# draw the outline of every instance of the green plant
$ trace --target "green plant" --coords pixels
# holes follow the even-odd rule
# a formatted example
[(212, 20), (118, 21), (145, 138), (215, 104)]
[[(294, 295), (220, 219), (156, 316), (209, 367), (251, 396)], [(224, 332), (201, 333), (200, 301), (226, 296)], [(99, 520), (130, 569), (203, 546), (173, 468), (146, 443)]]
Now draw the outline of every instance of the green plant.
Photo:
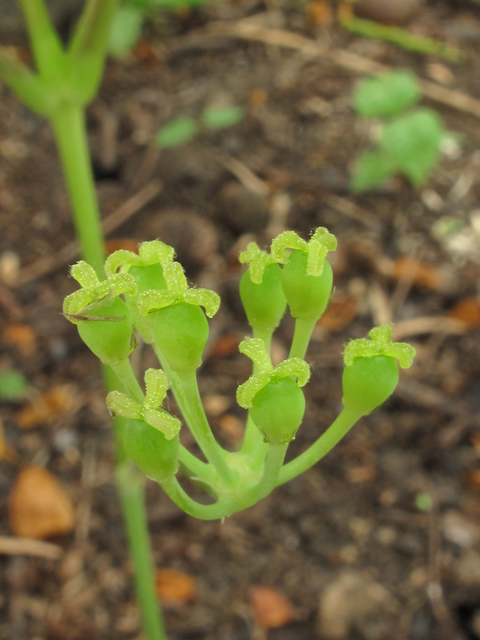
[[(214, 439), (203, 410), (195, 376), (208, 335), (208, 323), (200, 306), (212, 317), (220, 304), (217, 295), (209, 290), (189, 289), (181, 266), (173, 260), (173, 250), (160, 242), (142, 244), (138, 254), (118, 251), (106, 260), (85, 125), (85, 108), (97, 92), (103, 72), (111, 23), (117, 6), (116, 0), (88, 0), (70, 42), (64, 47), (52, 24), (43, 0), (22, 0), (35, 66), (35, 71), (15, 60), (0, 48), (0, 76), (30, 108), (48, 120), (54, 133), (73, 210), (75, 225), (84, 260), (72, 267), (72, 274), (82, 287), (66, 299), (64, 310), (69, 320), (78, 325), (80, 334), (102, 362), (116, 441), (116, 481), (122, 503), (145, 634), (149, 640), (164, 640), (166, 636), (155, 592), (144, 499), (144, 477), (134, 462), (156, 480), (182, 509), (198, 517), (217, 518), (249, 506), (323, 457), (358, 419), (393, 392), (393, 357), (408, 365), (414, 353), (410, 346), (392, 345), (388, 325), (371, 332), (372, 341), (354, 341), (346, 351), (346, 372), (371, 360), (375, 386), (386, 365), (390, 375), (387, 387), (373, 397), (365, 392), (367, 403), (359, 402), (356, 376), (344, 375), (344, 410), (317, 442), (290, 463), (283, 465), (285, 452), (303, 417), (304, 403), (301, 387), (308, 380), (309, 368), (303, 360), (314, 325), (326, 307), (331, 289), (331, 270), (325, 255), (337, 245), (334, 237), (320, 228), (308, 243), (289, 231), (276, 238), (268, 255), (253, 244), (240, 258), (249, 265), (240, 291), (255, 338), (242, 342), (242, 351), (254, 361), (254, 375), (238, 389), (239, 403), (250, 410), (241, 451), (225, 452)], [(288, 304), (297, 321), (289, 359), (273, 368), (268, 355), (271, 336)], [(129, 356), (136, 343), (132, 338), (134, 328), (156, 351), (163, 369), (145, 371), (145, 394), (131, 368)], [(160, 407), (170, 383), (183, 415), (209, 463), (202, 462), (181, 445), (178, 438), (180, 421)], [(202, 505), (189, 498), (175, 476), (179, 467), (212, 488), (218, 500), (212, 505)]]
[(354, 192), (362, 192), (378, 186), (397, 173), (403, 173), (415, 187), (425, 183), (439, 160), (441, 143), (445, 135), (443, 124), (437, 112), (425, 107), (414, 107), (422, 95), (415, 76), (411, 72), (401, 70), (392, 72), (361, 82), (354, 95), (354, 107), (358, 114), (364, 118), (377, 118), (381, 123), (375, 149), (364, 153), (357, 158), (351, 177), (351, 187)]
[(197, 8), (214, 0), (123, 0), (117, 10), (114, 16), (108, 44), (108, 49), (110, 54), (115, 57), (122, 57), (130, 53), (140, 38), (143, 26), (146, 21), (153, 20), (159, 12), (174, 11), (189, 8)]
[[(353, 340), (344, 348), (343, 411), (323, 435), (300, 456), (284, 465), (286, 451), (302, 422), (305, 410), (305, 399), (302, 389), (309, 380), (310, 368), (304, 358), (313, 329), (327, 306), (332, 290), (332, 271), (326, 255), (336, 249), (336, 240), (325, 228), (318, 228), (307, 243), (292, 231), (283, 232), (273, 240), (269, 254), (252, 242), (240, 256), (240, 261), (249, 265), (241, 280), (240, 295), (254, 336), (241, 341), (239, 350), (253, 361), (253, 374), (237, 390), (237, 403), (248, 411), (246, 431), (242, 447), (236, 452), (226, 451), (216, 441), (204, 412), (197, 384), (197, 373), (209, 333), (207, 317), (215, 316), (221, 302), (214, 291), (189, 287), (182, 267), (174, 258), (173, 250), (159, 240), (140, 244), (138, 254), (122, 250), (110, 255), (105, 264), (105, 280), (99, 282), (94, 270), (82, 260), (72, 268), (72, 275), (83, 287), (65, 299), (64, 315), (77, 325), (81, 336), (89, 347), (117, 375), (124, 391), (111, 391), (106, 398), (111, 415), (128, 419), (123, 440), (126, 452), (148, 476), (156, 480), (175, 503), (188, 514), (203, 519), (222, 518), (252, 505), (270, 493), (275, 487), (300, 474), (323, 457), (361, 417), (372, 412), (392, 394), (398, 383), (398, 365), (409, 368), (415, 352), (409, 344), (392, 343), (392, 327), (385, 325), (371, 330), (369, 339)], [(289, 358), (274, 367), (270, 359), (269, 350), (272, 336), (289, 306), (296, 325)], [(135, 345), (134, 331), (153, 349), (162, 368), (145, 371), (145, 393), (131, 368), (129, 356)], [(170, 386), (186, 423), (208, 462), (201, 461), (179, 443), (180, 420), (161, 407)], [(193, 481), (201, 484), (215, 500), (211, 505), (192, 500), (176, 478), (180, 467)]]
[(206, 130), (222, 130), (233, 126), (237, 124), (243, 119), (245, 114), (244, 109), (236, 105), (221, 107), (211, 107), (204, 110), (198, 120), (190, 117), (180, 116), (166, 123), (157, 133), (155, 137), (156, 146), (163, 149), (170, 147), (179, 146), (190, 141), (199, 134)]

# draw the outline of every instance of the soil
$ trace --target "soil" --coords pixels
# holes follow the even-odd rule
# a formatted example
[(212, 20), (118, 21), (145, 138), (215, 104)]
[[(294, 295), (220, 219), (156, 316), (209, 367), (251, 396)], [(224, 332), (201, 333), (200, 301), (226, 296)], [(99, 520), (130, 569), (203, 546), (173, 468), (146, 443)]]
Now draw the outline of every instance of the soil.
[[(234, 401), (236, 385), (249, 375), (247, 360), (234, 347), (248, 331), (237, 293), (242, 270), (235, 258), (252, 238), (263, 246), (286, 227), (306, 237), (315, 226), (325, 226), (338, 237), (339, 248), (333, 259), (336, 288), (328, 321), (317, 327), (308, 354), (314, 373), (306, 390), (308, 410), (288, 457), (306, 449), (331, 422), (341, 407), (342, 348), (349, 339), (365, 336), (372, 326), (393, 321), (398, 336), (416, 346), (417, 358), (386, 405), (362, 421), (318, 466), (278, 489), (259, 504), (222, 522), (202, 522), (182, 514), (152, 481), (146, 486), (155, 566), (181, 571), (198, 580), (196, 599), (164, 610), (170, 640), (297, 640), (339, 638), (351, 640), (463, 640), (480, 638), (480, 328), (451, 319), (456, 303), (477, 296), (480, 279), (479, 183), (479, 116), (426, 98), (423, 103), (437, 109), (458, 143), (450, 145), (426, 186), (416, 190), (400, 177), (367, 195), (353, 196), (347, 187), (353, 159), (369, 145), (371, 126), (359, 121), (351, 106), (352, 92), (361, 75), (329, 52), (346, 52), (396, 68), (409, 68), (424, 79), (480, 100), (480, 15), (468, 6), (437, 3), (424, 7), (410, 26), (413, 31), (450, 42), (461, 49), (465, 57), (457, 64), (409, 53), (395, 46), (351, 36), (336, 25), (311, 25), (302, 3), (244, 3), (214, 4), (188, 15), (173, 15), (147, 27), (141, 44), (127, 60), (109, 62), (100, 94), (87, 112), (99, 197), (105, 217), (146, 188), (157, 194), (132, 207), (130, 218), (109, 234), (110, 247), (159, 237), (174, 245), (191, 281), (217, 290), (222, 296), (221, 312), (211, 321), (211, 339), (199, 381), (214, 431), (228, 447), (238, 446), (238, 421), (245, 417)], [(10, 457), (0, 462), (0, 534), (9, 536), (8, 499), (19, 470), (33, 464), (47, 467), (64, 485), (77, 510), (74, 533), (49, 540), (63, 548), (60, 560), (7, 554), (0, 557), (0, 638), (14, 640), (102, 640), (142, 637), (119, 503), (113, 480), (113, 447), (98, 364), (60, 313), (63, 297), (75, 288), (59, 252), (75, 237), (51, 130), (3, 87), (0, 105), (0, 256), (21, 265), (18, 279), (5, 277), (0, 287), (1, 332), (14, 323), (28, 324), (36, 337), (36, 349), (27, 355), (5, 340), (1, 349), (0, 366), (20, 370), (39, 394), (67, 382), (76, 408), (29, 430), (18, 428), (18, 403), (4, 403), (2, 417)], [(199, 116), (205, 107), (232, 103), (246, 107), (245, 120), (228, 130), (205, 133), (188, 144), (159, 153), (152, 142), (157, 129), (176, 115)], [(260, 585), (279, 589), (294, 606), (294, 620), (277, 629), (261, 630), (250, 606), (251, 588)], [(434, 233), (436, 222), (452, 216), (466, 231), (452, 243)], [(294, 327), (287, 317), (273, 341), (275, 358), (285, 358)], [(264, 28), (256, 41), (231, 35), (247, 17)], [(324, 47), (325, 55), (307, 55), (288, 39), (297, 34)], [(144, 349), (139, 356), (142, 366), (153, 366), (152, 356)], [(418, 261), (421, 271), (405, 268), (405, 258)], [(434, 506), (420, 509), (427, 493)]]

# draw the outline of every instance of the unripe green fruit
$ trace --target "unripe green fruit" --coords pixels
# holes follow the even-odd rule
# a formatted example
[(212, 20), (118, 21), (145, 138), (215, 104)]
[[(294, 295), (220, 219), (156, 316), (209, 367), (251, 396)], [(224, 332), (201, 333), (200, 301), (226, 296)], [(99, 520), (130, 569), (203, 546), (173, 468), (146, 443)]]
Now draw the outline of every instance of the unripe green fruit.
[(342, 402), (345, 408), (363, 415), (367, 415), (384, 402), (394, 391), (398, 383), (399, 377), (398, 366), (395, 357), (381, 356), (359, 357), (355, 359), (352, 365), (345, 367), (342, 380), (343, 384), (343, 395)]
[(131, 459), (136, 463), (146, 476), (159, 482), (166, 480), (176, 474), (178, 470), (178, 457), (179, 439), (178, 435), (168, 441), (162, 433), (142, 420), (131, 419), (127, 421), (124, 433), (124, 444), (126, 452)]
[(319, 319), (327, 307), (331, 293), (333, 281), (333, 274), (329, 262), (325, 260), (322, 274), (318, 276), (307, 275), (308, 254), (295, 249), (290, 256), (287, 263), (282, 271), (282, 286), (293, 317), (298, 319), (314, 321)]
[(240, 295), (247, 317), (249, 324), (256, 329), (273, 330), (278, 326), (285, 312), (287, 302), (283, 291), (281, 279), (282, 271), (278, 264), (270, 264), (265, 267), (262, 283), (257, 284), (252, 281), (250, 275), (250, 269), (247, 269), (243, 275), (240, 282)]
[[(132, 349), (132, 332), (133, 328), (130, 309), (122, 299), (117, 297), (110, 305), (106, 304), (101, 307), (85, 313), (85, 317), (92, 316), (92, 318), (104, 316), (108, 319), (102, 320), (90, 319), (81, 320), (77, 326), (81, 338), (94, 354), (106, 365), (114, 365), (128, 357)], [(124, 317), (117, 321), (114, 317)]]
[(134, 266), (130, 267), (128, 273), (134, 276), (137, 282), (138, 292), (139, 294), (149, 290), (164, 290), (168, 288), (163, 274), (163, 268), (159, 263), (146, 266)]
[(305, 400), (303, 392), (292, 378), (286, 377), (269, 383), (254, 396), (250, 412), (251, 418), (259, 430), (263, 433), (265, 442), (276, 445), (289, 443), (293, 438), (303, 419), (305, 411)]
[(203, 310), (198, 306), (185, 303), (178, 303), (155, 312), (153, 331), (154, 339), (166, 358), (172, 370), (176, 371), (192, 369), (196, 369), (202, 364), (202, 355), (209, 336), (209, 326)]

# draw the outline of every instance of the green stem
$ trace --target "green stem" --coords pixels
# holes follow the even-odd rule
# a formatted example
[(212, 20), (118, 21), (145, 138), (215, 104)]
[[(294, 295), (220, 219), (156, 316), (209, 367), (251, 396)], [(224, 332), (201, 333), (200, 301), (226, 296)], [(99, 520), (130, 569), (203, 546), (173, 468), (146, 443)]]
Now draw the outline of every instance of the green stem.
[[(193, 433), (192, 427), (193, 421), (189, 409), (182, 384), (177, 374), (171, 370), (166, 359), (154, 341), (151, 345), (167, 377), (171, 384), (171, 388), (175, 399), (188, 426)], [(210, 484), (214, 481), (214, 471), (212, 466), (200, 460), (186, 449), (180, 445), (179, 456), (179, 460), (198, 475)]]
[(64, 104), (61, 108), (57, 109), (51, 119), (51, 124), (54, 131), (57, 145), (73, 210), (77, 237), (81, 246), (83, 258), (94, 268), (100, 279), (104, 279), (103, 266), (105, 258), (104, 240), (100, 222), (100, 217), (96, 195), (93, 173), (88, 146), (84, 112), (82, 108), (69, 104)]
[[(101, 226), (90, 157), (88, 147), (83, 108), (65, 104), (64, 108), (56, 110), (51, 120), (72, 205), (76, 230), (84, 259), (92, 265), (101, 279), (103, 278), (104, 242)], [(124, 519), (130, 546), (130, 551), (135, 567), (137, 594), (148, 640), (167, 640), (155, 590), (143, 486), (142, 481), (131, 482), (132, 475), (123, 446), (123, 432), (125, 420), (114, 419), (117, 463), (116, 483), (121, 497)], [(108, 392), (118, 388), (116, 376), (110, 368), (104, 367), (104, 378)]]
[(346, 434), (363, 415), (344, 408), (337, 418), (323, 435), (312, 445), (304, 452), (296, 458), (281, 468), (276, 484), (276, 486), (283, 484), (304, 472), (325, 456)]
[[(248, 414), (245, 432), (241, 448), (241, 452), (249, 457), (252, 463), (252, 467), (255, 468), (261, 464), (265, 458), (267, 452), (268, 446), (263, 440), (263, 436), (252, 420), (249, 414)], [(274, 330), (266, 330), (260, 329), (253, 327), (253, 337), (263, 339), (268, 353), (270, 353), (272, 336)], [(256, 364), (253, 367), (253, 373), (257, 372)]]
[(288, 442), (287, 444), (277, 445), (268, 445), (268, 450), (265, 462), (264, 471), (262, 477), (257, 485), (252, 492), (255, 498), (255, 502), (257, 502), (270, 494), (276, 486), (276, 482), (288, 448)]
[(227, 464), (225, 459), (223, 450), (217, 442), (214, 437), (204, 411), (200, 396), (197, 382), (196, 371), (192, 369), (176, 373), (182, 386), (187, 408), (187, 414), (190, 420), (189, 426), (200, 448), (209, 462), (214, 466), (221, 480), (228, 485), (232, 484), (236, 480), (237, 475)]
[(175, 478), (170, 478), (161, 484), (164, 491), (179, 508), (189, 515), (204, 520), (214, 520), (223, 518), (230, 515), (236, 511), (234, 501), (227, 498), (223, 498), (211, 505), (203, 505), (190, 498)]
[(462, 52), (457, 48), (436, 40), (419, 36), (399, 27), (393, 26), (383, 25), (376, 22), (355, 17), (351, 17), (341, 20), (342, 26), (349, 31), (354, 34), (393, 43), (409, 51), (422, 54), (439, 56), (451, 62), (459, 62), (463, 56)]
[(144, 394), (140, 385), (133, 371), (129, 358), (126, 358), (111, 367), (120, 382), (126, 393), (128, 395), (133, 399), (140, 404), (143, 404), (144, 400)]
[(180, 443), (179, 448), (178, 457), (180, 462), (190, 471), (200, 479), (210, 485), (216, 480), (216, 475), (212, 466), (204, 462), (198, 458), (182, 445)]
[(310, 320), (296, 319), (295, 326), (294, 335), (289, 355), (290, 358), (297, 357), (301, 359), (305, 358), (306, 353), (311, 337), (314, 328), (318, 320)]
[(166, 640), (166, 636), (161, 611), (156, 596), (154, 578), (152, 567), (154, 567), (147, 525), (147, 516), (144, 495), (145, 476), (140, 472), (132, 462), (128, 461), (116, 467), (116, 482), (122, 503), (124, 519), (127, 523), (127, 534), (131, 555), (135, 568), (135, 575), (136, 591), (146, 636), (150, 640)]

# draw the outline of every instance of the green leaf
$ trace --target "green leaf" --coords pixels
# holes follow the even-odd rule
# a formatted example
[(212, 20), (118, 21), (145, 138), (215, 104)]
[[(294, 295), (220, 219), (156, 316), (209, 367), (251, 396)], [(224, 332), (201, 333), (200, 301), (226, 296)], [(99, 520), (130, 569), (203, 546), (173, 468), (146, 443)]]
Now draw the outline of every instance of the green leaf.
[(198, 127), (196, 121), (192, 118), (181, 116), (171, 121), (159, 130), (155, 138), (155, 141), (158, 147), (163, 148), (178, 146), (187, 142), (194, 138), (198, 131)]
[(0, 372), (0, 399), (6, 401), (18, 400), (24, 397), (29, 387), (28, 383), (24, 376), (19, 372), (14, 369)]
[(245, 112), (243, 108), (232, 104), (231, 106), (210, 108), (205, 110), (202, 115), (202, 123), (207, 127), (211, 129), (223, 129), (231, 127), (240, 122), (245, 117)]
[(141, 34), (144, 18), (143, 12), (139, 9), (131, 7), (123, 7), (118, 9), (114, 17), (110, 33), (108, 48), (109, 52), (113, 57), (120, 58), (128, 54), (133, 48), (139, 39)]
[(387, 154), (376, 151), (370, 151), (364, 153), (357, 158), (355, 164), (351, 177), (350, 186), (353, 192), (360, 193), (381, 185), (396, 172), (396, 166), (392, 157)]
[(420, 89), (415, 75), (407, 70), (397, 70), (362, 82), (358, 87), (354, 95), (354, 108), (361, 115), (365, 117), (386, 117), (394, 115), (417, 102), (420, 98)]
[(379, 142), (380, 146), (388, 155), (392, 157), (398, 166), (409, 179), (415, 187), (426, 181), (438, 161), (440, 153), (440, 146), (444, 133), (443, 124), (438, 114), (431, 109), (421, 108), (392, 122), (383, 129)]

